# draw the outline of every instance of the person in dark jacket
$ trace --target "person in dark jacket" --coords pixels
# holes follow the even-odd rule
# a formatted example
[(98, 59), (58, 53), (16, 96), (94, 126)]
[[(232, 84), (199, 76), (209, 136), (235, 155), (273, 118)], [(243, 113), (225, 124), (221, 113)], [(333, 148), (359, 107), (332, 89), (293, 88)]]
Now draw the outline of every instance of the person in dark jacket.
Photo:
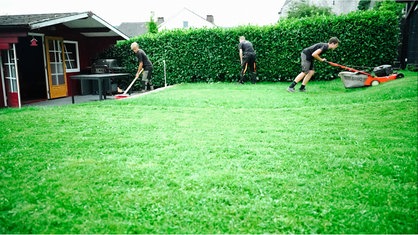
[(137, 72), (135, 78), (135, 79), (138, 78), (142, 69), (144, 70), (142, 74), (141, 87), (143, 91), (149, 90), (153, 90), (152, 77), (152, 75), (153, 65), (144, 51), (139, 47), (138, 43), (134, 42), (131, 45), (131, 49), (134, 52), (139, 64), (138, 65)]
[(252, 43), (250, 41), (246, 40), (244, 36), (240, 36), (239, 39), (239, 53), (241, 64), (241, 70), (239, 83), (243, 84), (244, 82), (244, 77), (247, 70), (249, 67), (251, 82), (255, 83), (257, 79), (256, 68), (256, 52), (253, 47)]
[(337, 48), (340, 42), (338, 38), (333, 37), (329, 39), (328, 43), (318, 43), (304, 49), (301, 54), (301, 62), (302, 72), (296, 77), (292, 83), (286, 90), (290, 92), (295, 92), (295, 87), (297, 83), (303, 79), (302, 84), (299, 91), (304, 92), (306, 91), (305, 87), (315, 72), (314, 69), (314, 59), (323, 62), (327, 59), (319, 57), (328, 50), (331, 49), (333, 50)]

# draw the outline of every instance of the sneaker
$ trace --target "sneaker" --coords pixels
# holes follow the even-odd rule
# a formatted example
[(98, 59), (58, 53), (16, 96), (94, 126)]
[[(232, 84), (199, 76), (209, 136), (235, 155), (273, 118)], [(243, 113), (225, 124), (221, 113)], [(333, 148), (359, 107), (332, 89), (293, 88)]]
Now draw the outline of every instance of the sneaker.
[(303, 89), (299, 89), (300, 92), (306, 92), (306, 89), (304, 87)]
[(287, 88), (287, 91), (290, 92), (295, 92), (295, 89), (293, 88), (289, 88), (291, 87)]

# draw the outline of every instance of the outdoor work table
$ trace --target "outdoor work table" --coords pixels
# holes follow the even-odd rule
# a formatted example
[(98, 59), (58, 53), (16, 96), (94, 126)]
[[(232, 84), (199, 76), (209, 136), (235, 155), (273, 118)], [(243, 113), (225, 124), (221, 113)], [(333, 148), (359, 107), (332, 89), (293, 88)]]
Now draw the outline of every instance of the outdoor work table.
[[(101, 74), (82, 74), (70, 76), (72, 80), (96, 80), (98, 83), (99, 96), (99, 100), (102, 100), (102, 95), (104, 100), (105, 98), (106, 100), (106, 85), (105, 81), (107, 81), (113, 78), (117, 78), (126, 77), (130, 75), (129, 73), (103, 73)], [(74, 98), (74, 88), (73, 90), (74, 85), (74, 81), (72, 81), (71, 87), (72, 101), (73, 105), (75, 103)]]

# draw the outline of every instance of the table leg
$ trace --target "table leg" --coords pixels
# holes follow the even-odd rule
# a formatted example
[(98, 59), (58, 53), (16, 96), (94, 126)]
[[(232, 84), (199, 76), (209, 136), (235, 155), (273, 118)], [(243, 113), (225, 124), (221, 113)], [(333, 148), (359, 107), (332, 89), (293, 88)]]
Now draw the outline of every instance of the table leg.
[(106, 98), (107, 88), (108, 90), (107, 85), (108, 79), (103, 79), (103, 96), (105, 100)]
[(98, 86), (99, 100), (102, 100), (103, 88), (103, 83), (102, 85), (103, 80), (102, 79), (98, 79)]
[(74, 87), (73, 89), (75, 81), (73, 79), (69, 79), (71, 80), (71, 86), (70, 84), (71, 89), (70, 87), (71, 91), (72, 99), (72, 104), (76, 103), (75, 102), (74, 97)]

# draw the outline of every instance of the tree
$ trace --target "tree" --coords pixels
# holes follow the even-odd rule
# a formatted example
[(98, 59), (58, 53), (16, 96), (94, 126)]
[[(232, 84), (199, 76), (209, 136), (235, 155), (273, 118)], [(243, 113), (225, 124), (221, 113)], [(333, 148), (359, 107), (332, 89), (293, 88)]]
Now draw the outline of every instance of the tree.
[(385, 0), (383, 1), (377, 2), (373, 9), (375, 10), (382, 11), (389, 11), (397, 13), (399, 15), (401, 15), (403, 8), (404, 10), (405, 4), (398, 3), (394, 0)]
[(291, 6), (287, 17), (290, 18), (301, 18), (306, 17), (319, 16), (323, 15), (325, 16), (334, 15), (330, 7), (319, 7), (314, 5), (310, 5), (304, 1), (300, 1), (302, 2), (295, 3)]
[(150, 21), (147, 24), (148, 32), (152, 34), (154, 34), (158, 33), (158, 28), (157, 24), (154, 20), (154, 13), (152, 12), (150, 17)]
[(370, 9), (371, 0), (360, 0), (358, 6), (358, 10), (366, 10)]

